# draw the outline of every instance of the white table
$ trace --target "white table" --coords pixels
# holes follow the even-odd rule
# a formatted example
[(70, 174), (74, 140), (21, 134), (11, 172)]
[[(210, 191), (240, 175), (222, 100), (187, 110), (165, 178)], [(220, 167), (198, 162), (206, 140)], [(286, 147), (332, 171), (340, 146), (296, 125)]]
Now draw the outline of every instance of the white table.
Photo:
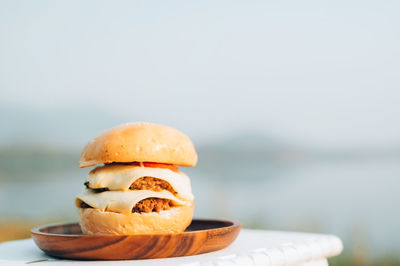
[(29, 265), (95, 265), (131, 265), (136, 266), (140, 265), (147, 266), (173, 265), (184, 266), (248, 266), (257, 266), (261, 265), (270, 266), (287, 266), (291, 265), (308, 266), (317, 266), (328, 265), (327, 258), (340, 254), (343, 248), (342, 242), (338, 237), (331, 235), (257, 230), (242, 229), (242, 230), (235, 242), (228, 248), (215, 252), (193, 256), (163, 259), (119, 261), (82, 261), (62, 260), (47, 256), (35, 245), (32, 239), (5, 242), (0, 244), (0, 265)]

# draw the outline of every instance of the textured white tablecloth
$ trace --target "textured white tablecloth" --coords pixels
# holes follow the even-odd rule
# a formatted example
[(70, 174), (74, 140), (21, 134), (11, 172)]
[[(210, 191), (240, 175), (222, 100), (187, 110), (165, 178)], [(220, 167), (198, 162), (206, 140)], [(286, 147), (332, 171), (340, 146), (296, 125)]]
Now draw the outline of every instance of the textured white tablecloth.
[(136, 266), (141, 265), (146, 266), (151, 265), (156, 266), (163, 265), (194, 266), (238, 266), (259, 266), (263, 265), (267, 266), (287, 266), (291, 265), (312, 266), (317, 266), (328, 265), (326, 258), (340, 254), (343, 248), (341, 240), (337, 236), (305, 233), (270, 231), (242, 229), (242, 230), (235, 242), (228, 248), (215, 252), (193, 256), (163, 259), (119, 261), (84, 261), (62, 260), (50, 257), (44, 254), (34, 243), (32, 239), (5, 242), (0, 244), (0, 265), (70, 265), (68, 264), (77, 265), (131, 265)]

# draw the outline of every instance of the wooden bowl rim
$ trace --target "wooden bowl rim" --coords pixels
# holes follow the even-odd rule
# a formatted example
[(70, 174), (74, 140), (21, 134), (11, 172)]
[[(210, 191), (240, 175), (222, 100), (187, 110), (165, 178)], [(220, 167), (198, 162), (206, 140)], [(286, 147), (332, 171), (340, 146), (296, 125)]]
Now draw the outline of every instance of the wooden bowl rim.
[(36, 235), (44, 236), (65, 237), (73, 237), (80, 238), (84, 237), (88, 238), (93, 237), (107, 237), (109, 238), (125, 236), (126, 237), (134, 237), (153, 236), (151, 237), (158, 236), (178, 235), (187, 234), (195, 234), (202, 231), (211, 231), (218, 230), (222, 228), (229, 228), (233, 229), (238, 227), (241, 228), (242, 224), (236, 220), (227, 220), (207, 219), (201, 218), (203, 219), (194, 219), (191, 221), (202, 222), (206, 222), (210, 223), (214, 222), (225, 223), (229, 223), (230, 225), (212, 228), (210, 229), (202, 229), (190, 231), (185, 231), (181, 233), (154, 234), (146, 234), (124, 235), (96, 235), (74, 234), (64, 234), (52, 233), (42, 232), (43, 229), (53, 227), (62, 226), (66, 226), (79, 225), (79, 222), (59, 223), (48, 224), (36, 227), (31, 229), (31, 234)]

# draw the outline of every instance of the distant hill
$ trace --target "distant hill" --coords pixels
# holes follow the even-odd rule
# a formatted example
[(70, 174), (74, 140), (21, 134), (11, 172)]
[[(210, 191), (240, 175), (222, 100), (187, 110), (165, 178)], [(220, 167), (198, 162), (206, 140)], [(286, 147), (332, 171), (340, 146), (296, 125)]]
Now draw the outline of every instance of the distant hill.
[(23, 147), (15, 147), (4, 149), (0, 149), (0, 181), (4, 180), (23, 181), (27, 180), (31, 181), (35, 178), (40, 178), (51, 177), (51, 174), (56, 174), (62, 172), (69, 172), (77, 169), (78, 168), (77, 164), (79, 159), (80, 151), (72, 152), (53, 149), (42, 147), (29, 147), (27, 146)]
[[(71, 108), (67, 110), (61, 108), (51, 112), (43, 110), (32, 110), (22, 107), (11, 107), (2, 105), (0, 109), (0, 118), (2, 122), (2, 130), (0, 130), (0, 179), (27, 180), (30, 175), (45, 176), (54, 172), (75, 171), (81, 150), (86, 143), (102, 130), (124, 122), (102, 110), (93, 109)], [(213, 140), (196, 147), (199, 155), (199, 162), (195, 170), (222, 175), (239, 176), (254, 170), (256, 175), (266, 169), (270, 170), (280, 165), (295, 161), (314, 160), (341, 160), (389, 158), (400, 158), (400, 147), (392, 147), (379, 149), (349, 150), (317, 150), (310, 147), (299, 147), (278, 137), (261, 134), (257, 132), (244, 132), (226, 137)], [(132, 117), (131, 121), (140, 120), (140, 117)]]
[(90, 108), (91, 109), (73, 108), (65, 109), (61, 108), (50, 111), (40, 110), (34, 110), (24, 107), (13, 107), (5, 105), (0, 105), (0, 118), (2, 125), (0, 132), (0, 147), (32, 145), (59, 146), (64, 148), (75, 147), (80, 147), (97, 134), (106, 128), (108, 128), (124, 122), (117, 118), (102, 110)]

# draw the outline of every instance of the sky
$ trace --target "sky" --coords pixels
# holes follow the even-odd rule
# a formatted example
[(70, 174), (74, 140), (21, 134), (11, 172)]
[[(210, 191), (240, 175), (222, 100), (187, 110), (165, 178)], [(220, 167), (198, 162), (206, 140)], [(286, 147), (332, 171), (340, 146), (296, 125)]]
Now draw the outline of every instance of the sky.
[(18, 109), (37, 114), (37, 121), (41, 121), (43, 113), (63, 114), (63, 119), (76, 119), (76, 110), (114, 117), (119, 121), (150, 121), (170, 125), (182, 130), (198, 141), (207, 141), (245, 132), (257, 132), (283, 139), (295, 144), (332, 149), (351, 147), (385, 147), (400, 146), (400, 22), (398, 1), (128, 1), (22, 1), (0, 0), (0, 104), (5, 111)]

